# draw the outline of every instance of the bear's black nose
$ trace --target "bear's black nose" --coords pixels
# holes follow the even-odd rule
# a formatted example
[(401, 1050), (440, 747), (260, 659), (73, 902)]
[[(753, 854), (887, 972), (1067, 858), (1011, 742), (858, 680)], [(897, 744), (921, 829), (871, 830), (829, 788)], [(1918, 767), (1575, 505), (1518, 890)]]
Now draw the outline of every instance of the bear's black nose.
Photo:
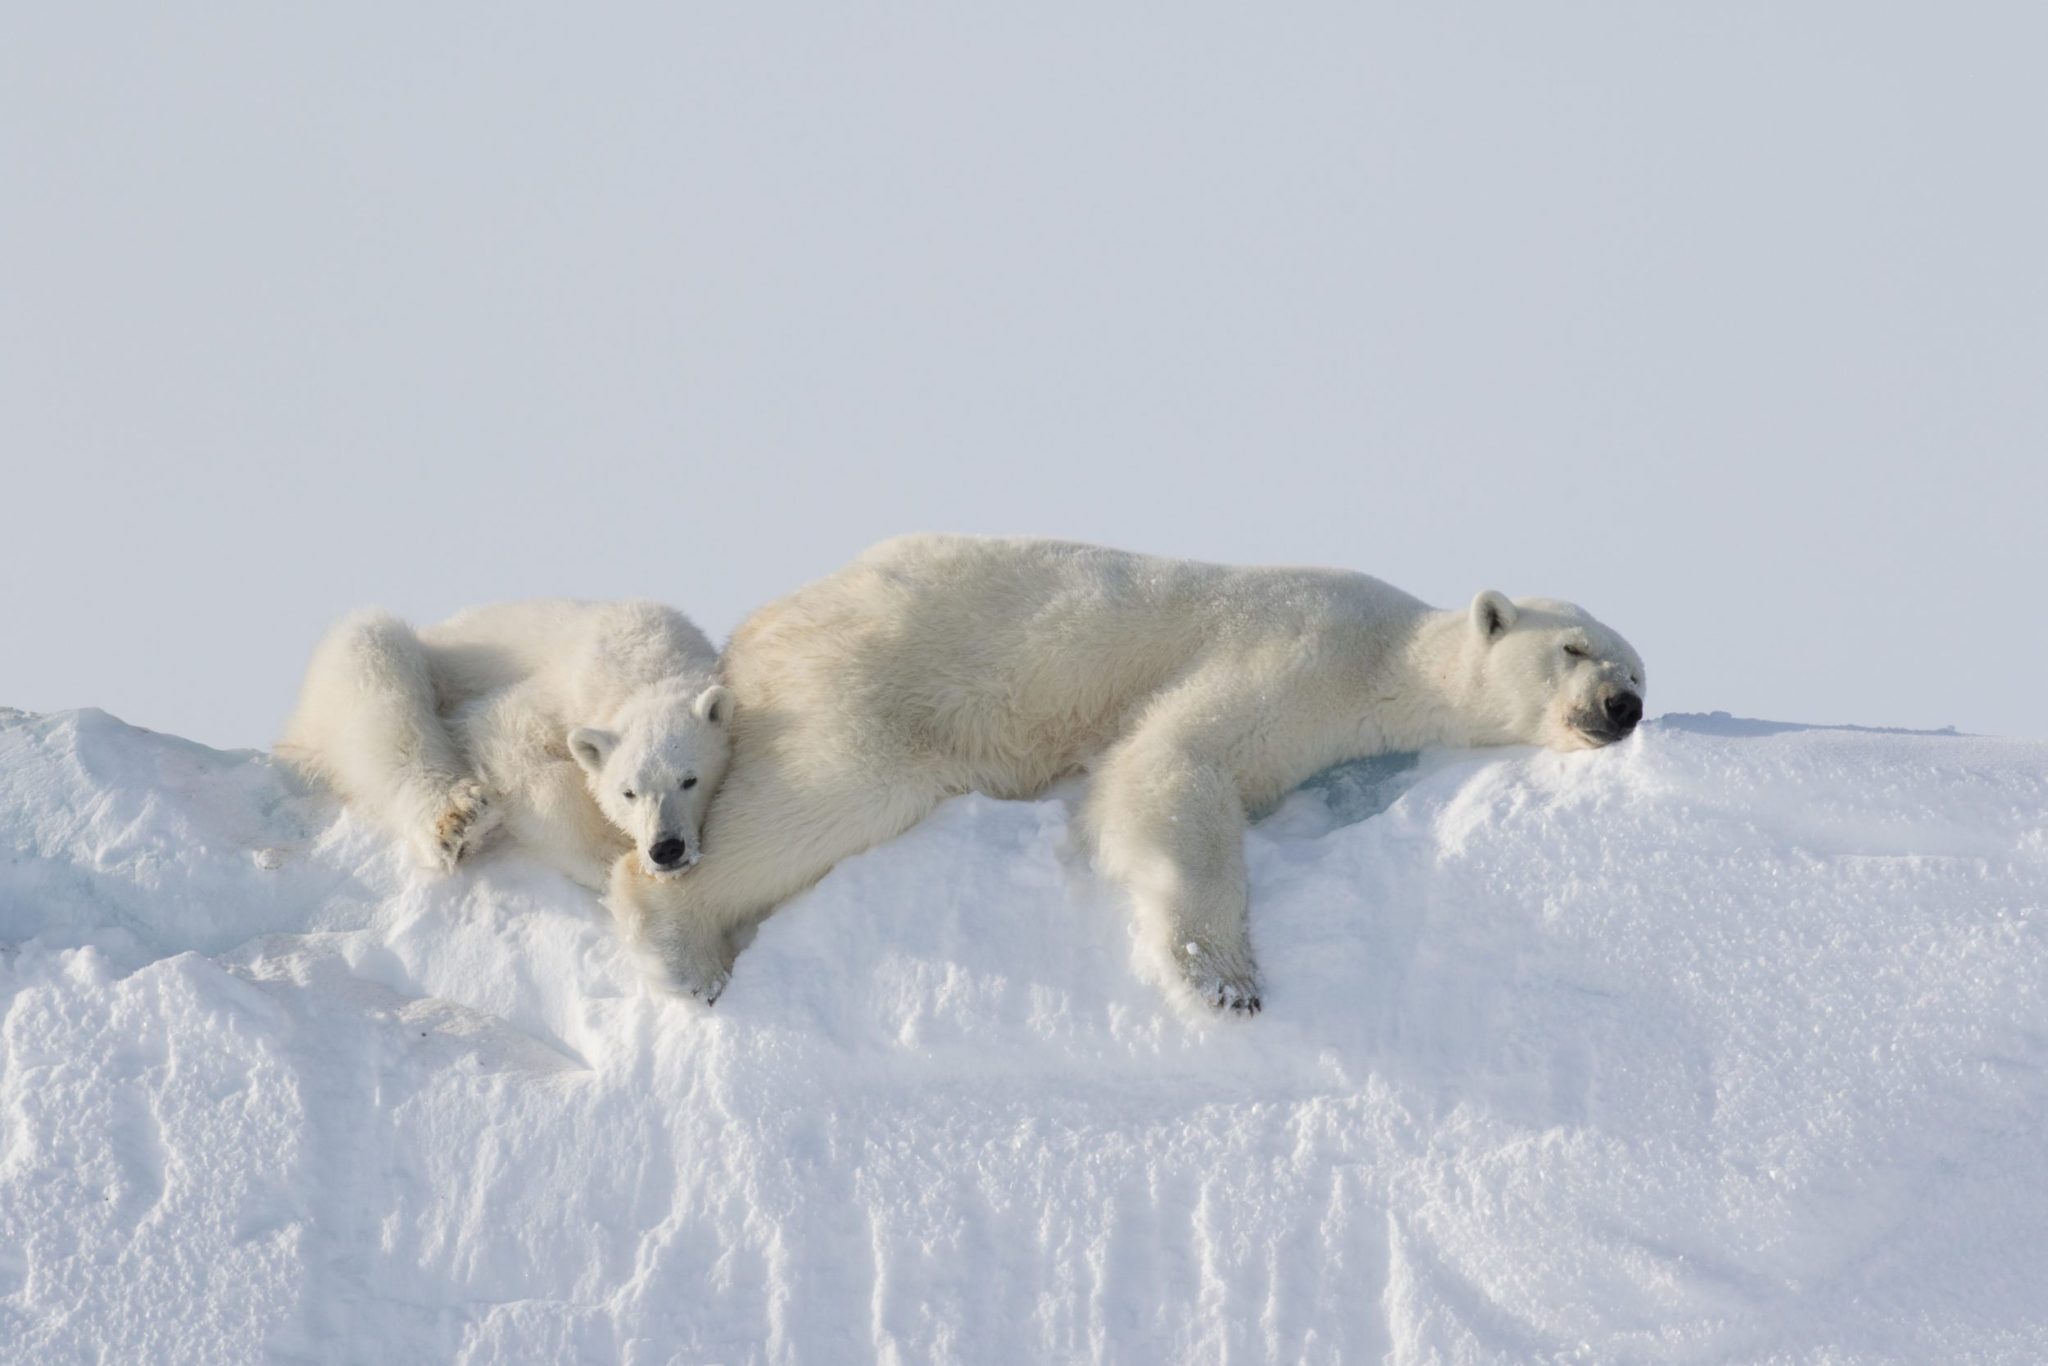
[(653, 862), (662, 867), (669, 867), (681, 861), (686, 851), (685, 841), (677, 838), (667, 838), (656, 843), (649, 849), (649, 856)]
[(1611, 723), (1625, 733), (1634, 728), (1641, 719), (1643, 709), (1641, 697), (1634, 692), (1622, 691), (1609, 696), (1604, 703), (1605, 714)]

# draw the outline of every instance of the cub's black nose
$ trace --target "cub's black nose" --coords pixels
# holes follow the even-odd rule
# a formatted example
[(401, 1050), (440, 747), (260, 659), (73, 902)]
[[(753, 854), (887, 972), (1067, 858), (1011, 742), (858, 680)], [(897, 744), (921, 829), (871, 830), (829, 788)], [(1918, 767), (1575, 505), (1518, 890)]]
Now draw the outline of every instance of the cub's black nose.
[(1633, 692), (1622, 691), (1608, 697), (1604, 704), (1605, 714), (1611, 723), (1625, 732), (1634, 728), (1641, 719), (1643, 709), (1641, 696)]
[(681, 861), (687, 851), (683, 839), (670, 838), (659, 841), (650, 848), (649, 855), (653, 862), (662, 867), (671, 866)]

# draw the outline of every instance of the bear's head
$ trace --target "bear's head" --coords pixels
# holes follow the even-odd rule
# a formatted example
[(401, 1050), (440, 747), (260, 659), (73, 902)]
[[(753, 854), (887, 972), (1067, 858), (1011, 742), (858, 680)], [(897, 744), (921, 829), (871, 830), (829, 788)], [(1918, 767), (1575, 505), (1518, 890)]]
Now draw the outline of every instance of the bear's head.
[(701, 832), (707, 806), (724, 777), (730, 755), (731, 695), (723, 685), (714, 684), (699, 691), (689, 688), (654, 688), (636, 699), (614, 717), (610, 728), (579, 726), (568, 735), (569, 751), (585, 772), (593, 798), (606, 817), (633, 841), (647, 873), (659, 877), (679, 875), (695, 865), (702, 853)]
[(1499, 733), (1495, 738), (1562, 749), (1598, 748), (1629, 736), (1642, 717), (1645, 673), (1641, 658), (1626, 640), (1572, 603), (1532, 598), (1510, 600), (1498, 592), (1484, 591), (1475, 596), (1469, 611), (1470, 638), (1468, 649), (1478, 708)]

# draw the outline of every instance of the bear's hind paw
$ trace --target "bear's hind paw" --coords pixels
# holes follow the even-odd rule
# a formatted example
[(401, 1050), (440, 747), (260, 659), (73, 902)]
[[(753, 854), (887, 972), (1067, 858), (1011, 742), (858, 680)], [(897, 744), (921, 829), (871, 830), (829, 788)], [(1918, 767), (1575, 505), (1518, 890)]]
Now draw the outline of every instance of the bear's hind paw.
[(481, 783), (465, 779), (451, 788), (444, 806), (435, 821), (430, 842), (431, 865), (444, 873), (452, 871), (463, 857), (474, 852), (499, 821), (500, 813)]

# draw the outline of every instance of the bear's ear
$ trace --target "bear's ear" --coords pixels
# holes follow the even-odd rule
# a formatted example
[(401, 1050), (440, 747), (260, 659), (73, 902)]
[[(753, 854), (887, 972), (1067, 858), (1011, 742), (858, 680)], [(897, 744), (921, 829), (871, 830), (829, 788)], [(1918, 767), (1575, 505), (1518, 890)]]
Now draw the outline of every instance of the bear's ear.
[(617, 742), (617, 735), (595, 727), (583, 726), (572, 730), (567, 738), (572, 757), (593, 777), (600, 773)]
[(1502, 594), (1493, 590), (1485, 590), (1476, 595), (1471, 605), (1470, 614), (1474, 628), (1482, 638), (1490, 642), (1503, 636), (1514, 624), (1518, 615), (1517, 607)]
[(696, 698), (693, 709), (698, 718), (714, 725), (723, 724), (730, 716), (732, 709), (731, 693), (723, 685), (713, 684)]

